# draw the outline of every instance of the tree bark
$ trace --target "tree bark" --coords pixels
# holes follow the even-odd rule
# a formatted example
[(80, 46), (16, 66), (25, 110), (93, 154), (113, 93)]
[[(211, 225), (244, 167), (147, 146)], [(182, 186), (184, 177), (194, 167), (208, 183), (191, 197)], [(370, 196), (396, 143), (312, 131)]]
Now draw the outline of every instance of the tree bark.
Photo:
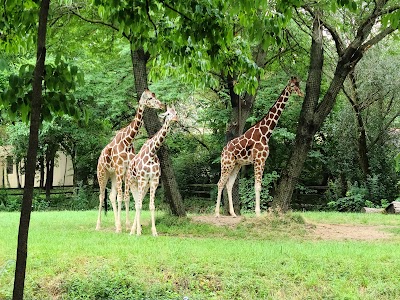
[(315, 110), (319, 99), (323, 64), (323, 51), (322, 28), (318, 18), (315, 18), (313, 24), (312, 41), (310, 57), (311, 57), (309, 71), (306, 86), (306, 94), (300, 115), (294, 147), (288, 162), (286, 168), (281, 175), (273, 202), (272, 204), (273, 208), (285, 211), (289, 210), (295, 185), (296, 185), (308, 153), (312, 145), (313, 137), (316, 131), (316, 127), (313, 119)]
[(39, 186), (42, 190), (45, 186), (45, 168), (44, 157), (43, 155), (39, 155), (38, 162), (39, 160), (39, 169), (40, 173)]
[[(182, 217), (186, 216), (186, 212), (183, 203), (182, 199), (172, 166), (172, 163), (169, 154), (167, 145), (163, 144), (157, 153), (160, 160), (161, 170), (161, 179), (164, 190), (165, 201), (169, 204), (172, 214), (178, 216)], [(148, 87), (147, 82), (147, 72), (146, 65), (149, 58), (147, 53), (145, 53), (143, 49), (140, 48), (135, 50), (131, 49), (131, 54), (136, 92), (139, 100), (144, 89)], [(161, 127), (161, 124), (159, 120), (155, 109), (146, 108), (143, 117), (146, 130), (150, 136), (154, 135)]]
[(19, 228), (16, 264), (13, 294), (13, 300), (23, 299), (26, 270), (27, 253), (28, 249), (28, 237), (30, 221), (34, 184), (36, 161), (38, 142), (38, 133), (41, 121), (42, 84), (44, 73), (46, 50), (46, 34), (49, 6), (50, 0), (43, 0), (40, 7), (37, 46), (37, 58), (33, 81), (33, 89), (31, 105), (30, 131), (25, 178), (25, 184), (22, 202)]
[(359, 164), (363, 174), (365, 180), (370, 174), (370, 166), (369, 162), (366, 132), (363, 118), (362, 117), (362, 111), (360, 107), (361, 102), (358, 95), (356, 81), (355, 76), (353, 71), (349, 74), (351, 90), (351, 94), (345, 93), (352, 106), (354, 112), (356, 117), (357, 127), (357, 136), (358, 154)]
[(53, 187), (54, 167), (55, 159), (55, 155), (56, 153), (52, 150), (46, 158), (46, 184), (45, 182), (46, 199), (49, 200), (50, 198), (50, 192)]

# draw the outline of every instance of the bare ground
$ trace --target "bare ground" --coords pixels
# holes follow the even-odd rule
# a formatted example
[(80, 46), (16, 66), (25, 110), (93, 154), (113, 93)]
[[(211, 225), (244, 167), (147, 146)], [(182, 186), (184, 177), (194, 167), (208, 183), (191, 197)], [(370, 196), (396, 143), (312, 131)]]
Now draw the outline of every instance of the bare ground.
[[(353, 240), (368, 241), (390, 239), (395, 235), (386, 231), (384, 230), (392, 227), (390, 226), (380, 226), (362, 225), (340, 224), (317, 223), (313, 222), (306, 222), (307, 235), (310, 239), (323, 240)], [(235, 218), (228, 216), (221, 216), (218, 218), (212, 215), (204, 215), (200, 216), (195, 216), (191, 219), (196, 222), (202, 222), (218, 226), (223, 226), (234, 227), (240, 223), (244, 218), (239, 216)]]

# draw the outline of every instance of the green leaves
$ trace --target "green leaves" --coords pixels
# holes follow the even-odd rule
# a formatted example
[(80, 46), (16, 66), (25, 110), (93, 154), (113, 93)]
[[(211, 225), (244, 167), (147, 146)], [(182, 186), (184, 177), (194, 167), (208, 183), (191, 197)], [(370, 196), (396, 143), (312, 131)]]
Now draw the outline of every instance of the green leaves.
[[(70, 65), (64, 62), (61, 58), (57, 58), (54, 63), (45, 65), (45, 76), (43, 84), (42, 118), (46, 120), (52, 119), (54, 115), (68, 114), (77, 117), (80, 115), (80, 111), (76, 109), (76, 101), (71, 92), (75, 90), (78, 83), (83, 83), (83, 75), (76, 66)], [(11, 74), (8, 79), (8, 86), (0, 95), (0, 105), (6, 109), (12, 118), (20, 117), (23, 121), (28, 122), (30, 114), (30, 104), (32, 92), (32, 82), (34, 69), (34, 65), (30, 64), (25, 64), (20, 67), (18, 74)]]
[(33, 40), (36, 32), (38, 9), (37, 1), (27, 0), (25, 1), (6, 1), (0, 8), (0, 28), (2, 28), (0, 43), (0, 49), (7, 52), (25, 51), (29, 46), (33, 44)]

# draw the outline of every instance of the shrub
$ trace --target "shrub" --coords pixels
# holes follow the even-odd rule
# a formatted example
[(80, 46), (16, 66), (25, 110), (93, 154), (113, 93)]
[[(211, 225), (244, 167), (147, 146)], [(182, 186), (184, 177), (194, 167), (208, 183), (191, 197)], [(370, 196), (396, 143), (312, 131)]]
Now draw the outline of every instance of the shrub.
[(347, 192), (345, 197), (341, 197), (335, 200), (328, 202), (328, 209), (344, 212), (360, 211), (362, 207), (366, 206), (366, 197), (368, 194), (368, 190), (364, 187), (359, 187), (357, 182), (351, 186)]
[[(253, 176), (249, 178), (241, 178), (239, 184), (239, 189), (241, 205), (242, 209), (246, 211), (254, 211), (255, 207), (255, 197), (254, 180)], [(268, 207), (268, 203), (272, 201), (272, 196), (268, 193), (273, 184), (279, 177), (278, 173), (274, 171), (273, 172), (264, 174), (262, 184), (262, 188), (260, 196), (260, 208), (265, 211)]]

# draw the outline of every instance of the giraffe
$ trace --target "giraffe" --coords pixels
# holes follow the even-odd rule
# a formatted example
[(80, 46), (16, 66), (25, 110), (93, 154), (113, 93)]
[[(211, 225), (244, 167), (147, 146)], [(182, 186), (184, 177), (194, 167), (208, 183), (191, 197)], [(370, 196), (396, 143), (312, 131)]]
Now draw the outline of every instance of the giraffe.
[[(124, 199), (126, 211), (126, 225), (127, 231), (130, 226), (129, 221), (129, 190), (126, 185), (125, 173), (129, 165), (129, 161), (134, 158), (134, 148), (132, 141), (136, 136), (143, 121), (143, 115), (145, 107), (160, 109), (165, 109), (165, 105), (160, 102), (150, 90), (145, 89), (141, 96), (135, 117), (129, 125), (119, 130), (112, 140), (102, 151), (98, 160), (97, 173), (100, 191), (99, 198), (99, 209), (96, 230), (100, 230), (101, 226), (101, 212), (105, 196), (105, 190), (108, 180), (111, 179), (112, 186), (110, 195), (110, 199), (112, 206), (114, 215), (116, 231), (117, 233), (121, 232), (121, 217), (122, 193), (122, 183), (125, 179), (125, 186)], [(116, 197), (118, 204), (118, 211), (116, 204)]]
[(135, 201), (135, 209), (136, 211), (134, 220), (130, 234), (134, 234), (136, 229), (136, 235), (141, 235), (141, 230), (140, 217), (142, 206), (142, 201), (148, 190), (150, 187), (150, 201), (149, 208), (151, 213), (152, 233), (153, 236), (157, 236), (157, 233), (155, 223), (155, 205), (154, 203), (155, 193), (158, 186), (161, 173), (159, 160), (156, 153), (164, 141), (169, 130), (172, 121), (178, 122), (178, 118), (175, 109), (170, 106), (162, 116), (165, 117), (164, 123), (158, 132), (154, 136), (147, 140), (135, 157), (130, 162), (127, 174), (127, 181)]
[(255, 209), (256, 216), (260, 216), (260, 196), (262, 179), (265, 162), (269, 154), (268, 142), (290, 95), (294, 93), (303, 98), (303, 93), (300, 89), (299, 84), (299, 80), (295, 77), (291, 77), (287, 85), (277, 100), (266, 115), (257, 123), (240, 136), (229, 141), (222, 151), (221, 158), (221, 175), (218, 184), (218, 192), (215, 213), (216, 217), (219, 217), (220, 202), (223, 190), (226, 185), (229, 203), (229, 212), (231, 216), (236, 217), (233, 206), (232, 199), (232, 188), (241, 166), (252, 164), (254, 165), (255, 188), (255, 194), (256, 198)]

